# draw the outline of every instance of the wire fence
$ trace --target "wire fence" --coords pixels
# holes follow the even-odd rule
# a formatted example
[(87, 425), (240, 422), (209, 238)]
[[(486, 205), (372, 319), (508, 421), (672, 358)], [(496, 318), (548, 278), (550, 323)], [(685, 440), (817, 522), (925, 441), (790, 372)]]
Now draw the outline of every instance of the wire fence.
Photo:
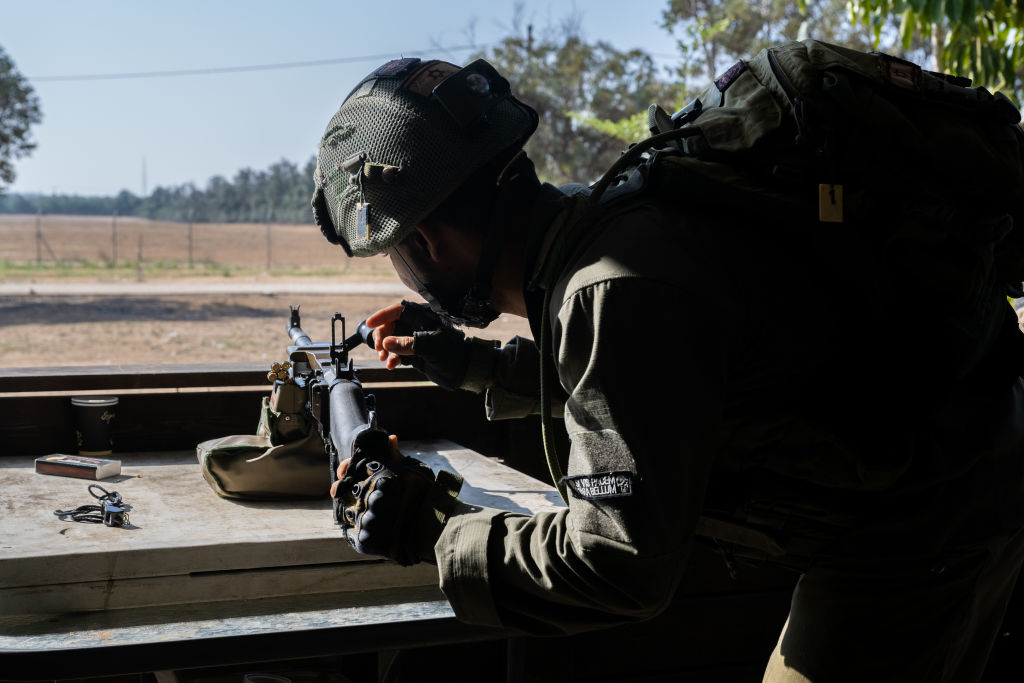
[(260, 223), (200, 223), (157, 221), (134, 217), (108, 216), (16, 215), (0, 215), (0, 263), (18, 267), (110, 268), (141, 267), (180, 270), (231, 270), (312, 272), (348, 271), (352, 265), (341, 248), (328, 244), (315, 225)]

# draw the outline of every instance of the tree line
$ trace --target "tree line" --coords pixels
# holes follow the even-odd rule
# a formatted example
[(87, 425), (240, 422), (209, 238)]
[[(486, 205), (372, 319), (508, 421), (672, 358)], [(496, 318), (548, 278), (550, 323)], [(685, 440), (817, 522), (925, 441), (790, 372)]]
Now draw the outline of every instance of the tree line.
[(311, 220), (310, 200), (313, 192), (313, 172), (316, 158), (310, 158), (302, 168), (287, 160), (278, 161), (264, 170), (242, 169), (230, 180), (220, 176), (211, 177), (204, 189), (189, 183), (168, 187), (157, 187), (147, 197), (141, 197), (124, 189), (116, 196), (34, 195), (11, 194), (0, 197), (0, 213), (39, 213), (52, 214), (137, 216), (157, 220), (234, 223), (249, 222), (305, 223)]

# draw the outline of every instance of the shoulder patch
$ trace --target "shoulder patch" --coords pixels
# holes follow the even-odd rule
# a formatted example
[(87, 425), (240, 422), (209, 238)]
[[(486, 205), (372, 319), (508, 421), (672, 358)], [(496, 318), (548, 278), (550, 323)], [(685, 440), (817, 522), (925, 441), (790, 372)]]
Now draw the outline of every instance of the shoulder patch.
[(577, 499), (591, 500), (632, 496), (633, 491), (633, 474), (628, 471), (614, 471), (567, 477), (562, 478)]
[(391, 77), (396, 78), (405, 75), (410, 69), (421, 61), (419, 58), (404, 58), (390, 61), (381, 66), (373, 72), (372, 77)]
[(732, 66), (721, 76), (715, 80), (715, 85), (720, 92), (724, 92), (748, 67), (743, 61), (739, 61)]
[(364, 81), (355, 88), (346, 99), (347, 102), (350, 99), (354, 99), (371, 94), (376, 81), (375, 79), (370, 79)]
[(378, 79), (396, 79), (402, 77), (420, 63), (420, 58), (403, 58), (389, 61), (376, 69), (367, 76), (350, 91), (342, 102), (347, 102), (352, 99), (365, 96), (372, 93)]

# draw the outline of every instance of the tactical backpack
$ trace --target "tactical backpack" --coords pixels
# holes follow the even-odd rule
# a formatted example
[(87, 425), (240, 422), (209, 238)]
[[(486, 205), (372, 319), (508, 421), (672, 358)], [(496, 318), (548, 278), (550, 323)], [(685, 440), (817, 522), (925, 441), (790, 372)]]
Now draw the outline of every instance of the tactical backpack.
[(945, 358), (961, 359), (950, 375), (963, 376), (1004, 330), (1006, 296), (1020, 296), (1024, 272), (1024, 140), (1019, 111), (1004, 95), (969, 86), (969, 79), (929, 72), (910, 62), (883, 54), (860, 52), (808, 39), (768, 48), (749, 60), (737, 62), (686, 107), (670, 116), (656, 104), (647, 112), (653, 137), (634, 144), (593, 188), (588, 204), (606, 206), (642, 185), (668, 195), (724, 199), (728, 206), (757, 206), (762, 215), (785, 215), (792, 226), (814, 236), (850, 234), (873, 250), (872, 258), (886, 262), (895, 276), (879, 287), (918, 292), (936, 305), (928, 319), (945, 348), (935, 350)]
[[(880, 53), (864, 53), (808, 39), (768, 48), (750, 60), (737, 62), (686, 107), (670, 116), (656, 104), (647, 111), (652, 138), (639, 143), (615, 166), (621, 166), (646, 149), (669, 146), (683, 151), (683, 164), (697, 174), (731, 183), (740, 181), (766, 195), (775, 192), (815, 207), (818, 222), (841, 222), (863, 218), (877, 208), (909, 203), (918, 205), (923, 220), (955, 222), (1013, 213), (1024, 207), (1024, 171), (1019, 110), (1002, 94), (970, 87), (970, 79), (925, 71), (913, 63)], [(999, 262), (1006, 278), (1019, 281), (1024, 273), (1024, 251), (1018, 246), (1012, 254), (1001, 251), (1008, 260)], [(614, 168), (594, 189), (598, 196), (617, 172)], [(1004, 225), (993, 237), (998, 241), (1007, 236), (1012, 226)], [(1024, 244), (1019, 230), (1013, 245)]]
[[(927, 312), (906, 325), (926, 324), (936, 341), (923, 351), (944, 362), (935, 366), (936, 382), (959, 380), (991, 364), (1003, 378), (1018, 376), (1024, 368), (1024, 336), (1018, 332), (1006, 295), (1018, 295), (1024, 275), (1024, 139), (1018, 110), (1004, 95), (970, 87), (969, 79), (930, 72), (902, 59), (808, 40), (777, 45), (731, 67), (686, 107), (671, 116), (656, 104), (647, 112), (653, 137), (634, 143), (578, 204), (566, 240), (570, 245), (587, 224), (633, 197), (652, 192), (678, 199), (688, 211), (701, 204), (724, 225), (746, 207), (747, 215), (783, 217), (787, 227), (812, 239), (829, 238), (870, 251), (868, 263), (883, 272), (834, 274), (863, 281), (875, 297), (917, 295), (928, 301)], [(755, 548), (743, 556), (767, 558), (796, 554), (787, 564), (798, 566), (815, 553), (814, 544), (779, 544), (770, 534), (726, 520), (703, 517), (697, 531), (735, 547)], [(551, 442), (549, 368), (542, 363), (542, 414), (546, 448)], [(556, 482), (562, 477), (556, 454), (548, 451), (548, 463)], [(546, 343), (549, 301), (545, 301), (541, 347)]]

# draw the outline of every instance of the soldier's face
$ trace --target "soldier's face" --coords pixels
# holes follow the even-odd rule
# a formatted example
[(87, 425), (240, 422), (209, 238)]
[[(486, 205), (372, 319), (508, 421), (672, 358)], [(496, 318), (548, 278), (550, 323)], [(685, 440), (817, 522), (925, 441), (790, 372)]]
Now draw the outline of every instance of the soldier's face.
[[(495, 311), (467, 313), (467, 296), (475, 284), (475, 262), (469, 263), (472, 259), (462, 250), (433, 248), (417, 230), (387, 253), (402, 283), (420, 294), (430, 305), (434, 312), (449, 319), (453, 324), (484, 327), (498, 315)], [(475, 312), (480, 306), (473, 306)]]

